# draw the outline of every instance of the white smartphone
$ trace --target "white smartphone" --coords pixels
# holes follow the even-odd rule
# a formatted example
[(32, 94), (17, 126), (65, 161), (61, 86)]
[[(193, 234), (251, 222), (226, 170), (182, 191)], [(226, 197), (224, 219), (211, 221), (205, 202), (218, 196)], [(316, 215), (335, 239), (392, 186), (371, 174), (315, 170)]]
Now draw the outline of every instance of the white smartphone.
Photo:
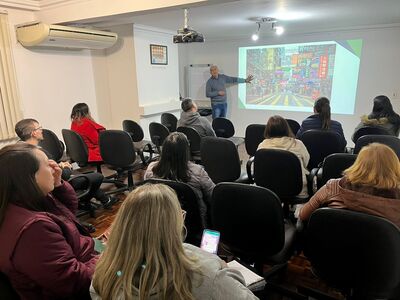
[(206, 229), (203, 232), (200, 248), (208, 252), (215, 254), (217, 253), (220, 236), (220, 232), (212, 230)]

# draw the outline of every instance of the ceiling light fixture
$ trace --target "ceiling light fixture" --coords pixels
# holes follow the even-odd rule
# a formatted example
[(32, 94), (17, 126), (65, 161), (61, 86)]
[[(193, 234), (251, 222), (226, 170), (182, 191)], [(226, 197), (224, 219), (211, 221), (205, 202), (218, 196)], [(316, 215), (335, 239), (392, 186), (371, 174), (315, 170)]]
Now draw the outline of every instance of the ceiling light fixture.
[(253, 41), (257, 41), (259, 39), (261, 24), (268, 23), (266, 24), (271, 24), (271, 29), (276, 35), (280, 35), (283, 34), (284, 30), (284, 27), (275, 25), (277, 24), (277, 19), (268, 17), (258, 17), (256, 18), (250, 18), (251, 21), (255, 21), (258, 27), (255, 33), (253, 33), (251, 37)]
[(253, 32), (252, 39), (253, 41), (257, 41), (259, 38), (259, 34), (261, 23), (259, 22), (257, 22), (258, 27), (256, 32), (254, 34)]

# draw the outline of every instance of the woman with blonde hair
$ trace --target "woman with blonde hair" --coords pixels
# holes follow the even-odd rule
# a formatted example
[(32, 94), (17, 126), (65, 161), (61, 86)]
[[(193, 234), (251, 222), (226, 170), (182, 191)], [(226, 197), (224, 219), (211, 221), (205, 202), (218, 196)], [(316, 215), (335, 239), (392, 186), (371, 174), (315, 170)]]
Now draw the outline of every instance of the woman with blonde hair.
[(389, 147), (385, 145), (377, 143), (373, 143), (361, 149), (354, 164), (349, 168), (344, 171), (344, 177), (330, 180), (319, 190), (301, 210), (299, 217), (303, 221), (308, 219), (314, 210), (322, 206), (328, 206), (334, 208), (344, 208), (386, 218), (400, 227), (400, 162), (395, 152)]
[(182, 243), (183, 237), (184, 220), (178, 199), (173, 190), (164, 185), (158, 184), (153, 185), (147, 184), (136, 189), (127, 197), (119, 211), (111, 229), (111, 233), (107, 243), (107, 247), (97, 264), (91, 288), (92, 299), (195, 299), (257, 299), (244, 285), (244, 279), (238, 271), (227, 268), (226, 263), (214, 255), (206, 252), (197, 247)]

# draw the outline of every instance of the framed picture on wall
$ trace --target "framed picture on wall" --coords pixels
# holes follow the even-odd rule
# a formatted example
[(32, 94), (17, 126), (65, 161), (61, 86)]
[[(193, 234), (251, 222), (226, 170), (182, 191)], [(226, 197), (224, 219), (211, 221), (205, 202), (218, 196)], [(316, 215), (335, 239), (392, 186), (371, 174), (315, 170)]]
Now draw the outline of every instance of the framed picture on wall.
[(168, 63), (168, 57), (167, 46), (162, 45), (150, 44), (150, 54), (151, 64), (160, 65), (167, 65)]

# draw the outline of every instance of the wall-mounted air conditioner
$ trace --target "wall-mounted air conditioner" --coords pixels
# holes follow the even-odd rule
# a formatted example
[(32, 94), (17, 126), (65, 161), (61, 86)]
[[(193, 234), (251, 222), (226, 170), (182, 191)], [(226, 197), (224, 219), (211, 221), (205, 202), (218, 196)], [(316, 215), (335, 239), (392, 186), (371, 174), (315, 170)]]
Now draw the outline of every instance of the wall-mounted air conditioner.
[(118, 35), (115, 33), (104, 31), (94, 30), (83, 28), (46, 24), (39, 22), (24, 24), (16, 26), (17, 38), (20, 43), (25, 47), (53, 47), (79, 49), (104, 49), (112, 46), (117, 42)]

